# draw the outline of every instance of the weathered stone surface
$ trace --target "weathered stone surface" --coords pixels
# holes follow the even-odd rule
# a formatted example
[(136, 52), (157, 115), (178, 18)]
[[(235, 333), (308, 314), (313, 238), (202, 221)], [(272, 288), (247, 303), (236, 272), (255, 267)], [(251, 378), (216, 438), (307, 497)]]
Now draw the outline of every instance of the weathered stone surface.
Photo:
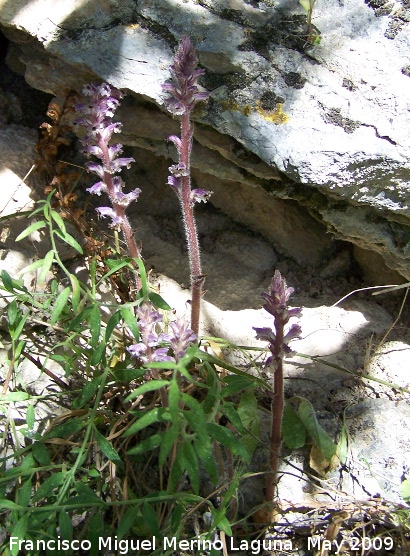
[[(320, 29), (322, 42), (311, 49), (307, 44), (306, 19), (298, 3), (232, 1), (227, 4), (219, 0), (160, 0), (85, 2), (75, 0), (54, 5), (50, 16), (48, 1), (2, 0), (0, 4), (0, 20), (8, 37), (15, 42), (13, 60), (24, 64), (26, 80), (35, 87), (56, 94), (68, 87), (79, 89), (85, 81), (101, 78), (147, 101), (145, 123), (152, 117), (144, 132), (129, 128), (129, 142), (162, 154), (156, 124), (165, 117), (159, 111), (150, 112), (149, 102), (162, 106), (163, 98), (160, 84), (168, 78), (174, 45), (188, 31), (196, 43), (200, 62), (207, 71), (203, 83), (212, 94), (205, 111), (195, 117), (205, 125), (197, 128), (198, 153), (192, 162), (200, 171), (247, 186), (251, 184), (266, 190), (265, 210), (274, 214), (277, 209), (278, 198), (295, 200), (302, 204), (335, 236), (352, 242), (362, 248), (379, 253), (389, 267), (410, 279), (409, 190), (410, 156), (408, 87), (410, 60), (409, 54), (410, 32), (407, 4), (399, 2), (395, 8), (352, 0), (341, 4), (336, 0), (324, 0), (314, 8), (315, 33)], [(289, 254), (304, 265), (307, 259), (317, 264), (329, 253), (329, 243), (316, 240), (322, 233), (318, 223), (311, 227), (304, 214), (300, 227), (310, 231), (303, 244), (312, 251), (304, 258), (297, 252)], [(280, 245), (282, 222), (279, 218), (279, 225), (267, 237)], [(303, 237), (293, 224), (293, 216), (286, 222), (300, 245)], [(243, 144), (244, 153), (255, 154), (247, 162), (236, 153)], [(236, 212), (251, 227), (260, 218), (254, 205), (255, 217), (253, 222)], [(257, 230), (266, 235), (267, 216)], [(214, 203), (227, 204), (216, 191)], [(256, 196), (256, 187), (242, 198)]]

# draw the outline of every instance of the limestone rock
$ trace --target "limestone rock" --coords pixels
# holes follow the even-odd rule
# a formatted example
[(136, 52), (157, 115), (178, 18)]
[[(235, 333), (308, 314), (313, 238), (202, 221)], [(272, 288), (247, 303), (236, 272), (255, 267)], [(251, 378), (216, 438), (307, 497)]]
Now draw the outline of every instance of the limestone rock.
[[(308, 259), (318, 264), (329, 254), (329, 242), (317, 240), (326, 228), (336, 236), (381, 255), (387, 266), (410, 278), (409, 204), (410, 148), (409, 130), (410, 117), (408, 100), (410, 27), (407, 3), (401, 0), (394, 5), (348, 0), (342, 4), (336, 0), (323, 0), (314, 7), (312, 30), (306, 28), (306, 17), (298, 3), (231, 1), (228, 6), (220, 0), (160, 0), (85, 2), (74, 0), (53, 6), (51, 17), (47, 0), (35, 2), (1, 0), (0, 21), (6, 34), (13, 42), (14, 60), (24, 65), (26, 80), (36, 88), (55, 94), (72, 87), (78, 89), (90, 79), (102, 79), (128, 91), (138, 102), (145, 101), (146, 121), (152, 115), (153, 123), (143, 132), (129, 129), (129, 142), (156, 151), (160, 140), (154, 127), (164, 115), (156, 108), (163, 105), (162, 82), (169, 78), (169, 68), (176, 43), (188, 31), (195, 41), (200, 62), (207, 72), (202, 84), (212, 93), (208, 105), (195, 118), (203, 124), (197, 131), (198, 159), (192, 162), (201, 172), (237, 182), (247, 189), (251, 200), (258, 187), (266, 191), (265, 211), (274, 215), (280, 198), (285, 201), (279, 223), (291, 199), (304, 206), (318, 222), (311, 226), (303, 210), (299, 231), (293, 224), (295, 217), (289, 217), (287, 225), (292, 229), (296, 242), (311, 250), (304, 260), (298, 252), (289, 254), (304, 265)], [(279, 225), (267, 237), (280, 245), (284, 235), (277, 232)], [(250, 154), (248, 163), (233, 153), (232, 148)], [(255, 225), (260, 216), (255, 205), (255, 216), (248, 225)], [(315, 46), (309, 45), (320, 34), (321, 42)], [(214, 203), (226, 204), (217, 193)], [(265, 235), (267, 226), (266, 217), (260, 231)], [(311, 235), (304, 240), (302, 229)], [(238, 210), (235, 216), (246, 219)]]

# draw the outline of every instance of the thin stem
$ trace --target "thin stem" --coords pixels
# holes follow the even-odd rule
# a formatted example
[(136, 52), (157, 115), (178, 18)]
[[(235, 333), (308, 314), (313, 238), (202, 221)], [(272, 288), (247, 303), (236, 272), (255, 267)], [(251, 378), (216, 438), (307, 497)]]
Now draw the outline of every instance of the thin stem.
[(274, 499), (279, 465), (281, 443), (282, 431), (282, 423), (284, 403), (284, 395), (283, 362), (282, 355), (284, 336), (284, 323), (281, 315), (275, 316), (275, 324), (276, 338), (273, 347), (273, 356), (271, 366), (274, 372), (274, 385), (272, 395), (272, 417), (270, 447), (270, 464), (271, 472), (268, 476), (265, 497), (266, 501), (270, 502)]
[(186, 170), (181, 178), (181, 184), (182, 188), (180, 200), (188, 248), (190, 268), (191, 292), (192, 297), (191, 304), (191, 329), (197, 335), (199, 331), (199, 326), (201, 295), (203, 278), (202, 273), (200, 257), (200, 251), (196, 223), (191, 202), (190, 156), (191, 148), (192, 150), (193, 127), (190, 121), (190, 113), (187, 112), (181, 116), (181, 139), (180, 160)]

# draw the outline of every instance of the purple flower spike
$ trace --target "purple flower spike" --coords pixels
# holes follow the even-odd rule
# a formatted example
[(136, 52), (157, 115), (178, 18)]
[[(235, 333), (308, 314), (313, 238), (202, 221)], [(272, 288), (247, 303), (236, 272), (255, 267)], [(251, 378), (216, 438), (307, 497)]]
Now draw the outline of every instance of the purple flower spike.
[[(274, 357), (282, 358), (285, 353), (290, 353), (289, 342), (300, 337), (302, 331), (299, 324), (293, 324), (285, 335), (284, 330), (284, 326), (289, 322), (290, 318), (300, 316), (301, 312), (301, 308), (288, 308), (288, 301), (290, 297), (294, 292), (294, 288), (288, 288), (285, 280), (277, 269), (272, 280), (269, 293), (262, 293), (261, 296), (265, 302), (263, 308), (274, 317), (274, 323), (275, 333), (270, 327), (262, 328), (254, 328), (257, 338), (268, 342), (270, 350)], [(268, 363), (272, 360), (269, 358)]]
[[(137, 200), (141, 191), (137, 188), (129, 193), (123, 193), (124, 182), (117, 175), (124, 167), (129, 168), (134, 158), (116, 158), (122, 151), (122, 145), (118, 143), (110, 145), (109, 142), (113, 134), (121, 131), (121, 122), (111, 122), (115, 112), (123, 95), (120, 91), (105, 83), (100, 85), (94, 84), (87, 85), (83, 88), (84, 102), (74, 107), (80, 116), (76, 121), (76, 125), (86, 128), (86, 134), (82, 141), (85, 153), (97, 157), (101, 162), (87, 162), (87, 171), (95, 173), (101, 180), (86, 190), (93, 194), (100, 195), (104, 192), (108, 194), (112, 207), (102, 207), (96, 208), (102, 218), (111, 217), (111, 226), (115, 227), (120, 226), (125, 238), (130, 257), (134, 259), (140, 258), (140, 250), (135, 240), (133, 230), (125, 213), (125, 208), (133, 201)], [(138, 275), (135, 280), (138, 292), (142, 284)]]

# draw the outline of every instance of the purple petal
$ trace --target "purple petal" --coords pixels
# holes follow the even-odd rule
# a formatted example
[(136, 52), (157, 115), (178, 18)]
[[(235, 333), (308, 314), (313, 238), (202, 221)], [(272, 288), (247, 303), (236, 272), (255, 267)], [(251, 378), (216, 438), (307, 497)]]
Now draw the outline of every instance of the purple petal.
[(98, 195), (100, 196), (102, 192), (106, 192), (107, 191), (107, 187), (105, 183), (103, 181), (99, 181), (89, 188), (86, 189), (89, 193)]
[(265, 327), (261, 328), (253, 327), (253, 331), (254, 329), (256, 333), (256, 338), (262, 340), (267, 341), (271, 343), (275, 342), (276, 338), (276, 336), (270, 327)]
[(88, 162), (86, 166), (88, 171), (97, 174), (102, 180), (104, 177), (104, 170), (103, 166), (97, 163), (93, 162)]
[(130, 168), (131, 163), (136, 161), (135, 160), (134, 158), (119, 158), (110, 162), (109, 167), (111, 173), (116, 173), (122, 170), (122, 167)]
[(111, 225), (114, 227), (120, 224), (121, 224), (122, 220), (111, 207), (97, 207), (99, 208), (95, 208), (102, 218), (109, 217), (112, 219)]
[(179, 137), (175, 135), (172, 135), (167, 138), (169, 140), (167, 141), (172, 141), (176, 147), (178, 151), (179, 153), (181, 148), (182, 143), (180, 137)]
[(284, 338), (284, 343), (287, 344), (294, 339), (299, 338), (300, 338), (302, 331), (302, 327), (298, 324), (293, 324), (287, 333)]
[(190, 196), (190, 201), (192, 207), (196, 202), (202, 202), (206, 203), (213, 192), (202, 189), (195, 189), (191, 191)]

